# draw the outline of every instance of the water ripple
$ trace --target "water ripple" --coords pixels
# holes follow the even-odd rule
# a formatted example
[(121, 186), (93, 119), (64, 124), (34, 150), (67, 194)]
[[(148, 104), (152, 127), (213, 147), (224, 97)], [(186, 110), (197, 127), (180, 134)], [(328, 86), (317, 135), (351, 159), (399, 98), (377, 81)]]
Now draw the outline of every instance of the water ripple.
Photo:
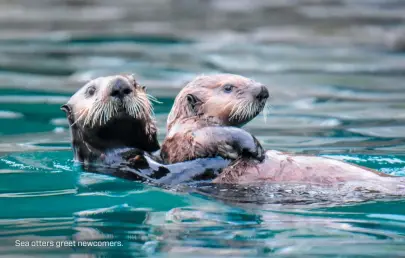
[[(405, 48), (404, 3), (394, 0), (352, 1), (338, 0), (297, 2), (293, 0), (277, 1), (222, 0), (212, 1), (186, 0), (136, 1), (121, 0), (61, 1), (13, 0), (0, 3), (0, 206), (0, 255), (62, 256), (133, 257), (149, 256), (220, 257), (287, 257), (403, 257), (405, 227), (403, 198), (364, 191), (339, 190), (305, 186), (277, 185), (226, 188), (214, 185), (186, 186), (164, 190), (144, 184), (83, 172), (72, 160), (67, 120), (60, 108), (79, 87), (94, 77), (126, 72), (135, 73), (138, 81), (164, 103), (155, 106), (160, 141), (164, 140), (167, 115), (178, 92), (185, 83), (196, 75), (223, 72), (238, 73), (255, 79), (266, 85), (271, 95), (266, 115), (261, 115), (243, 127), (258, 138), (266, 149), (321, 155), (372, 168), (396, 176), (405, 176), (404, 100)], [(68, 247), (16, 246), (16, 240), (27, 241), (92, 241), (112, 241), (121, 246), (76, 248)], [(360, 182), (361, 187), (370, 182)]]

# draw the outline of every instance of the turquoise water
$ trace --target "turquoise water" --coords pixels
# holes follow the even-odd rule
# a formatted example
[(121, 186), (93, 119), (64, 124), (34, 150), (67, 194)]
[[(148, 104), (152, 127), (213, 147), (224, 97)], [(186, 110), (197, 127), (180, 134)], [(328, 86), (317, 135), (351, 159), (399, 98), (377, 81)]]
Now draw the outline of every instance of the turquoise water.
[[(254, 78), (266, 84), (271, 94), (270, 107), (266, 115), (260, 115), (244, 127), (260, 140), (265, 148), (332, 157), (376, 169), (390, 175), (405, 176), (405, 56), (398, 45), (392, 44), (392, 35), (404, 28), (403, 5), (396, 1), (332, 1), (325, 5), (313, 3), (307, 6), (288, 1), (189, 1), (133, 2), (121, 0), (116, 2), (96, 1), (40, 1), (0, 3), (0, 255), (51, 257), (138, 257), (142, 256), (177, 257), (264, 257), (405, 257), (405, 199), (361, 196), (356, 193), (340, 196), (332, 191), (316, 189), (304, 196), (293, 192), (274, 193), (264, 189), (163, 189), (107, 176), (82, 172), (73, 161), (67, 122), (59, 108), (86, 80), (98, 76), (126, 72), (134, 73), (163, 104), (155, 106), (160, 141), (165, 137), (165, 122), (174, 98), (184, 82), (200, 73), (232, 72)], [(99, 242), (104, 246), (84, 246)]]

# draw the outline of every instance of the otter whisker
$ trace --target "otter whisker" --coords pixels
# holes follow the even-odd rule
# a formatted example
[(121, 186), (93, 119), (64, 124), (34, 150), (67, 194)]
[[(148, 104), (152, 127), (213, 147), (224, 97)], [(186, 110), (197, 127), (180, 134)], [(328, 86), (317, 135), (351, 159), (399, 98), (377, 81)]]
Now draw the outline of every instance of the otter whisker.
[(237, 105), (234, 104), (230, 113), (231, 115), (230, 119), (231, 118), (232, 119), (235, 115), (236, 117), (237, 112), (239, 108), (240, 107), (236, 104)]
[(94, 107), (98, 106), (98, 103), (94, 103), (94, 104), (88, 111), (88, 116), (87, 114), (86, 118), (84, 122), (84, 126), (85, 125), (89, 124), (92, 120), (92, 118), (94, 114), (94, 109), (95, 111)]
[[(147, 111), (151, 113), (154, 113), (153, 107), (151, 105), (147, 105), (147, 104), (149, 101), (148, 96), (146, 95), (142, 95), (139, 97), (143, 100), (141, 101), (139, 101), (140, 107), (143, 111)], [(142, 112), (140, 113), (144, 116), (146, 112)]]
[(92, 127), (94, 125), (95, 121), (94, 117), (98, 116), (97, 115), (97, 112), (101, 111), (100, 110), (100, 105), (99, 103), (95, 103), (95, 104), (90, 110), (90, 112), (87, 119), (86, 124), (90, 125)]
[(108, 107), (105, 102), (98, 102), (97, 108), (95, 108), (92, 118), (92, 121), (93, 125), (100, 120), (102, 116)]
[(246, 109), (245, 110), (244, 119), (248, 119), (252, 111), (252, 103), (249, 103)]
[(254, 111), (254, 103), (249, 103), (248, 107), (244, 110), (246, 110), (245, 113), (245, 119), (248, 119), (252, 118), (252, 115)]
[(262, 105), (260, 103), (254, 102), (256, 103), (252, 103), (251, 109), (250, 118), (252, 118), (259, 114), (262, 110)]
[(102, 102), (97, 102), (97, 104), (91, 117), (91, 125), (92, 127), (95, 126), (95, 125), (98, 121), (101, 126), (103, 122), (102, 120), (102, 116), (104, 115), (104, 113), (108, 107)]
[(135, 101), (132, 106), (132, 110), (133, 110), (131, 115), (134, 117), (139, 117), (143, 114), (141, 114), (141, 109), (139, 105), (138, 101)]
[(75, 116), (79, 113), (81, 114), (78, 116), (78, 118), (69, 126), (74, 126), (77, 122), (81, 120), (84, 114), (85, 116), (87, 110), (88, 111), (87, 109), (86, 109), (84, 109), (79, 112), (77, 112), (76, 111)]
[(118, 113), (118, 107), (111, 102), (96, 101), (92, 107), (89, 111), (87, 116), (84, 122), (85, 125), (89, 125), (93, 127), (97, 124), (102, 125), (106, 123), (117, 113)]
[[(146, 101), (142, 104), (147, 107), (145, 108), (152, 113), (154, 116), (154, 109), (153, 105), (151, 105), (150, 101), (149, 103)], [(160, 102), (157, 104), (161, 104), (164, 102)]]
[(152, 95), (148, 94), (146, 94), (148, 100), (149, 100), (153, 102), (158, 104), (162, 104), (164, 102), (160, 102), (157, 98)]
[(235, 104), (231, 112), (231, 115), (229, 119), (231, 120), (238, 117), (239, 109), (239, 107), (236, 107), (236, 110), (234, 110), (235, 108)]
[(101, 126), (102, 123), (102, 118), (104, 114), (105, 109), (107, 109), (106, 105), (104, 104), (97, 103), (97, 109), (95, 109), (91, 118), (91, 126), (95, 126), (95, 125), (98, 121)]
[(104, 124), (108, 122), (111, 118), (112, 117), (117, 113), (117, 106), (112, 104), (111, 100), (106, 106), (107, 106), (107, 107), (104, 113), (105, 113), (104, 119), (103, 122)]
[(253, 118), (254, 115), (258, 113), (259, 110), (260, 112), (258, 104), (255, 102), (251, 104), (251, 112), (249, 113), (249, 117), (250, 119)]
[(249, 104), (247, 100), (242, 100), (242, 101), (236, 104), (237, 108), (233, 114), (231, 115), (230, 119), (243, 118), (245, 117), (246, 109), (247, 109)]
[(138, 113), (136, 108), (136, 104), (134, 103), (132, 103), (129, 107), (128, 109), (129, 115), (133, 117), (137, 117), (137, 113)]
[(136, 114), (139, 118), (140, 117), (142, 116), (142, 112), (141, 111), (142, 109), (141, 105), (142, 105), (138, 100), (136, 103)]
[(246, 106), (248, 107), (244, 109), (244, 119), (248, 119), (251, 113), (250, 113), (251, 111), (252, 103), (250, 103)]
[(135, 102), (131, 103), (132, 102), (125, 102), (125, 105), (127, 109), (129, 115), (136, 118), (137, 117), (137, 113), (136, 106)]
[(244, 118), (244, 121), (247, 117), (249, 108), (250, 108), (250, 103), (246, 104), (246, 105), (244, 109), (240, 109), (242, 110), (242, 114), (241, 115), (243, 120)]
[(103, 112), (100, 113), (100, 117), (98, 119), (100, 123), (100, 125), (101, 125), (107, 122), (110, 117), (112, 107), (111, 106), (111, 102), (106, 103), (108, 104), (104, 104), (105, 107), (103, 108)]
[(110, 111), (110, 106), (107, 104), (104, 103), (99, 105), (102, 106), (98, 109), (100, 110), (94, 114), (93, 120), (93, 124), (94, 124), (98, 121), (100, 125), (104, 124), (107, 119), (107, 115)]
[(232, 119), (238, 117), (240, 107), (242, 106), (241, 103), (238, 103), (234, 105), (230, 113), (231, 114), (230, 119)]
[[(147, 98), (142, 98), (145, 100), (142, 102), (142, 106), (143, 105), (145, 110), (147, 110), (147, 112), (143, 112), (144, 116), (146, 116), (146, 114), (151, 114), (153, 117), (155, 114), (153, 105), (151, 105), (147, 96), (144, 96)], [(163, 102), (159, 102), (160, 104)]]
[(244, 101), (243, 105), (244, 104), (243, 108), (241, 108), (241, 115), (243, 119), (246, 119), (248, 117), (251, 104), (252, 103), (247, 102), (249, 101)]
[(265, 105), (263, 109), (263, 114), (264, 122), (267, 123), (267, 117), (270, 111), (271, 108), (272, 110), (272, 105), (271, 105), (267, 103), (265, 103)]
[(139, 117), (141, 116), (140, 109), (141, 111), (140, 104), (137, 102), (135, 102), (134, 109), (135, 113), (134, 111), (134, 116)]
[(241, 107), (245, 107), (244, 102), (242, 102), (238, 108), (235, 113), (235, 118), (242, 118), (243, 112), (244, 114), (244, 109)]

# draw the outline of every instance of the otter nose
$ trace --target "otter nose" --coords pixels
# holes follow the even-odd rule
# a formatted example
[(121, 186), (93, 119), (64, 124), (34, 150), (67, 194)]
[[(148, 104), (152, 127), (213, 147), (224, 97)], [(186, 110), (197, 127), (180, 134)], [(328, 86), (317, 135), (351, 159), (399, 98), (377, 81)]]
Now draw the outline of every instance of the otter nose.
[(261, 86), (261, 89), (259, 93), (256, 97), (259, 101), (261, 101), (265, 100), (269, 97), (269, 93), (266, 87), (265, 86)]
[(118, 80), (115, 81), (114, 84), (111, 89), (111, 94), (110, 94), (112, 97), (123, 98), (127, 95), (129, 95), (132, 91), (132, 90), (129, 85), (124, 82), (123, 81), (118, 79)]

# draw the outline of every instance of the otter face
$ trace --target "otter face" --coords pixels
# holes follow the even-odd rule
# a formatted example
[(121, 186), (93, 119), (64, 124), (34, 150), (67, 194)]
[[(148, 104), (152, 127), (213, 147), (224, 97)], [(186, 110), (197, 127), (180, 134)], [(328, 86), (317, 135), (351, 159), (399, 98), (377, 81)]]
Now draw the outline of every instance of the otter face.
[(90, 149), (94, 152), (103, 152), (109, 149), (124, 147), (133, 147), (148, 151), (154, 151), (160, 148), (156, 138), (156, 129), (153, 118), (153, 109), (150, 100), (154, 101), (156, 99), (146, 93), (145, 87), (141, 87), (135, 80), (133, 76), (118, 75), (116, 76), (100, 77), (89, 82), (76, 92), (62, 108), (67, 114), (72, 134), (74, 148), (85, 148)]
[(264, 108), (270, 93), (264, 85), (253, 80), (242, 76), (230, 74), (219, 74), (208, 76), (199, 76), (184, 87), (177, 97), (168, 119), (168, 128), (176, 120), (196, 115), (200, 115), (208, 117), (216, 117), (222, 125), (235, 126), (241, 126), (248, 122), (260, 113)]

